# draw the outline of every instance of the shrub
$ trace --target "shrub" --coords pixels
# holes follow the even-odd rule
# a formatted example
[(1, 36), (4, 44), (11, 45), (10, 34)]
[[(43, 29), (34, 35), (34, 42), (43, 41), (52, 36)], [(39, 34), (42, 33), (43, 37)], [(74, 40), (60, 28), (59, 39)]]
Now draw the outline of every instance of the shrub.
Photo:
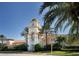
[(58, 36), (55, 44), (53, 45), (54, 49), (55, 51), (55, 49), (60, 50), (62, 48), (64, 48), (66, 42), (66, 38), (63, 36)]
[(63, 48), (62, 51), (73, 52), (79, 52), (79, 46), (65, 46), (64, 50)]
[(65, 46), (66, 49), (73, 49), (76, 50), (74, 49), (79, 50), (79, 46)]
[[(52, 45), (52, 50), (61, 50), (61, 45), (60, 45), (57, 43), (53, 44)], [(51, 49), (51, 44), (47, 45), (44, 46), (44, 51), (50, 51)]]
[(62, 46), (60, 44), (56, 43), (54, 44), (53, 45), (53, 50), (61, 50)]
[(34, 47), (35, 51), (42, 51), (43, 49), (41, 45), (40, 44), (36, 44)]
[(0, 51), (7, 51), (8, 49), (8, 45), (7, 47), (4, 43), (3, 46), (1, 43), (0, 46)]
[(27, 51), (27, 44), (22, 44), (20, 45), (16, 45), (14, 48), (14, 50), (26, 51)]
[(51, 50), (51, 44), (47, 45), (44, 46), (44, 51), (48, 51)]
[(8, 49), (8, 47), (7, 46), (3, 46), (2, 51), (7, 51)]

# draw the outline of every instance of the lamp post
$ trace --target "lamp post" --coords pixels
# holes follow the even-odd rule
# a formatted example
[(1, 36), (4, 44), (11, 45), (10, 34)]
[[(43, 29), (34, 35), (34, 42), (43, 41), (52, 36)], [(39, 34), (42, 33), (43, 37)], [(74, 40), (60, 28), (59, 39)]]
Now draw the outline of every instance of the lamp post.
[[(50, 28), (50, 29), (44, 31), (46, 34), (46, 46), (47, 44), (47, 34), (49, 33), (51, 36), (52, 37), (52, 34), (54, 34), (54, 40), (55, 40), (55, 36), (56, 32), (54, 28)], [(53, 42), (52, 38), (51, 39), (51, 55), (52, 53), (53, 47), (53, 43), (54, 43), (56, 42)]]
[(52, 42), (52, 38), (51, 40), (51, 55), (52, 53), (53, 45)]
[[(53, 29), (55, 28), (50, 28), (50, 33), (52, 38), (52, 34), (54, 33), (54, 39), (55, 41), (55, 37), (56, 31)], [(51, 55), (52, 53), (53, 47), (53, 43), (55, 43), (52, 39), (51, 37)]]

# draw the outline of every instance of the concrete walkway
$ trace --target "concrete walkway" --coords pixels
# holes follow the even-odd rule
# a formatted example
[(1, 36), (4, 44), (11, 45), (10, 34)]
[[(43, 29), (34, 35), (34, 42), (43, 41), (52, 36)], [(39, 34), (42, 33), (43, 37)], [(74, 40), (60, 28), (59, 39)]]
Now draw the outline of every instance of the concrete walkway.
[(30, 52), (23, 52), (19, 53), (0, 53), (0, 56), (48, 56), (48, 54), (46, 53), (42, 53), (36, 52), (38, 53)]

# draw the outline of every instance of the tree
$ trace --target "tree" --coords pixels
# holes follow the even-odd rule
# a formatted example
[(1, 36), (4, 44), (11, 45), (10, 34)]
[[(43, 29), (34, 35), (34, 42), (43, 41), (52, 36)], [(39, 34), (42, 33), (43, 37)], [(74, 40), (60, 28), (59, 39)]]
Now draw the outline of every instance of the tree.
[(42, 28), (41, 32), (44, 33), (45, 33), (46, 41), (46, 47), (48, 45), (47, 40), (48, 42), (48, 37), (47, 37), (49, 30), (50, 29), (48, 24), (46, 24), (46, 26), (44, 21), (44, 26), (42, 26)]
[(36, 44), (34, 47), (35, 51), (42, 51), (43, 49), (41, 45), (40, 44)]
[(3, 48), (4, 44), (3, 42), (6, 37), (4, 35), (0, 35), (1, 46), (1, 50)]
[(14, 50), (26, 51), (27, 51), (27, 49), (28, 45), (26, 44), (19, 44), (21, 45), (16, 45), (14, 46)]
[(23, 36), (26, 34), (28, 34), (28, 27), (25, 27), (23, 32), (20, 34)]
[(0, 39), (3, 46), (3, 41), (5, 38), (5, 36), (4, 35), (0, 35)]
[[(28, 27), (25, 27), (23, 32), (20, 34), (23, 36), (27, 39), (28, 29), (29, 31)], [(27, 40), (26, 41), (27, 43)]]
[(56, 41), (60, 47), (61, 46), (63, 48), (65, 44), (66, 38), (63, 36), (58, 36)]
[[(40, 14), (42, 14), (44, 10), (47, 9), (48, 10), (47, 13), (45, 13), (45, 15), (44, 15), (44, 26), (46, 26), (46, 25), (49, 26), (49, 29), (53, 22), (55, 22), (55, 26), (54, 27), (56, 31), (58, 31), (58, 29), (62, 30), (62, 27), (64, 31), (65, 29), (70, 26), (70, 30), (69, 31), (70, 34), (74, 34), (77, 33), (76, 37), (77, 36), (78, 39), (78, 33), (79, 33), (79, 3), (71, 2), (68, 3), (68, 2), (45, 2), (45, 3), (43, 3), (43, 5), (41, 6), (41, 8), (40, 8)], [(56, 20), (57, 19), (57, 20)], [(56, 22), (55, 22), (56, 21)]]

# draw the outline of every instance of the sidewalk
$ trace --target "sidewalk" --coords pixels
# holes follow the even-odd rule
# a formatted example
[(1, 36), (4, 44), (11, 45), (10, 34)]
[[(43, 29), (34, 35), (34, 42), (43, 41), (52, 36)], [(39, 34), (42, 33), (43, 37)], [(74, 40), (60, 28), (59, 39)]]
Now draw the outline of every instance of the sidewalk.
[(32, 52), (19, 52), (17, 53), (0, 53), (0, 56), (33, 56), (31, 55), (36, 56), (48, 56), (48, 54), (47, 53), (43, 53), (35, 52), (36, 53)]

